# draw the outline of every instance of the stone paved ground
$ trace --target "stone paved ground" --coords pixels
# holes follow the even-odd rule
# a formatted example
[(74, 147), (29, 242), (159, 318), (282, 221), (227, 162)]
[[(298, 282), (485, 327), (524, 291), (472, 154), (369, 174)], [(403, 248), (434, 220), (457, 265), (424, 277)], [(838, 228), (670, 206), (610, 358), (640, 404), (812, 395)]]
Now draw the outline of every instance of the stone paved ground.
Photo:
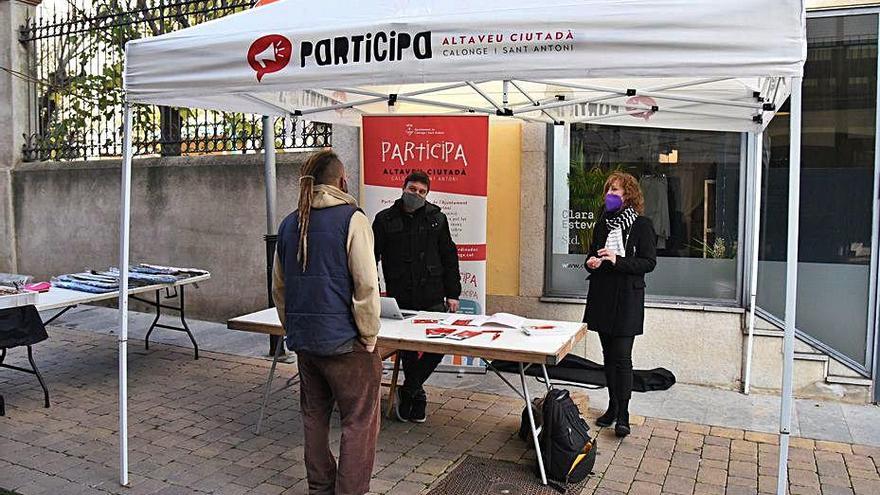
[[(263, 437), (253, 434), (267, 361), (208, 352), (194, 362), (188, 349), (156, 344), (146, 353), (138, 340), (129, 344), (131, 489), (117, 486), (116, 346), (114, 338), (53, 327), (50, 340), (36, 346), (37, 361), (49, 383), (53, 404), (49, 410), (41, 408), (41, 394), (34, 377), (0, 369), (0, 391), (7, 399), (7, 416), (0, 419), (0, 488), (12, 489), (24, 495), (125, 493), (129, 494), (250, 493), (260, 494), (305, 493), (301, 433), (296, 388), (272, 397)], [(600, 453), (594, 475), (583, 493), (677, 494), (681, 495), (775, 493), (776, 435), (639, 417), (632, 436), (619, 443), (608, 430), (600, 434)], [(374, 493), (417, 494), (426, 491), (466, 454), (497, 458), (530, 465), (534, 459), (515, 435), (522, 407), (512, 398), (453, 389), (431, 389), (430, 419), (423, 425), (383, 421), (372, 488)], [(795, 438), (790, 467), (790, 494), (880, 494), (880, 448)], [(24, 352), (17, 348), (7, 360), (22, 365)], [(280, 376), (291, 376), (294, 366), (280, 364)]]

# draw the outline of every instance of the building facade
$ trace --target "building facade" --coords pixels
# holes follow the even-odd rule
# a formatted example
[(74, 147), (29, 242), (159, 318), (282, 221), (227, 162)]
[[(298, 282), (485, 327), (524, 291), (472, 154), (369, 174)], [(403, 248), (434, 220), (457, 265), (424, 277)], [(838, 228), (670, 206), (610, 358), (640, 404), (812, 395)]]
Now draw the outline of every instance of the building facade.
[[(499, 251), (508, 251), (509, 241), (495, 243), (490, 226), (490, 310), (516, 310), (537, 316), (571, 319), (581, 317), (587, 286), (582, 266), (601, 196), (603, 180), (611, 170), (624, 170), (639, 177), (646, 197), (646, 215), (652, 218), (658, 235), (658, 266), (649, 277), (646, 334), (636, 341), (637, 367), (663, 366), (675, 371), (681, 381), (730, 388), (741, 388), (745, 365), (750, 249), (752, 243), (754, 182), (747, 174), (746, 134), (575, 124), (567, 130), (525, 123), (520, 131), (519, 280), (498, 286), (492, 257)], [(825, 2), (808, 2), (808, 53), (804, 79), (798, 313), (799, 338), (795, 376), (798, 395), (809, 397), (834, 397), (857, 402), (878, 401), (877, 336), (878, 138), (878, 30), (880, 7), (877, 2)], [(783, 107), (764, 133), (759, 248), (758, 305), (759, 322), (753, 357), (752, 387), (765, 390), (777, 389), (781, 374), (781, 327), (784, 310), (788, 157), (788, 109)], [(598, 359), (598, 341), (591, 337), (581, 352)], [(496, 129), (497, 136), (514, 133)]]

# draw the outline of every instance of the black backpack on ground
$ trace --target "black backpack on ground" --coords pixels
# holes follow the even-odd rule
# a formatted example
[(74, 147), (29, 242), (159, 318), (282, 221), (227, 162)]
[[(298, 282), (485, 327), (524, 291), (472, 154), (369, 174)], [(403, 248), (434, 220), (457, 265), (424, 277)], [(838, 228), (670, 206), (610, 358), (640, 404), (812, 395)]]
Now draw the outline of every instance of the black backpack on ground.
[[(537, 413), (535, 419), (540, 428), (539, 441), (548, 484), (564, 494), (566, 484), (582, 482), (592, 471), (597, 453), (596, 439), (590, 437), (588, 424), (581, 415), (577, 406), (572, 400), (567, 389), (553, 389), (548, 391), (545, 397), (533, 405), (533, 411)], [(531, 439), (527, 411), (523, 410), (520, 437), (527, 441)], [(540, 471), (536, 463), (536, 475), (540, 478)]]

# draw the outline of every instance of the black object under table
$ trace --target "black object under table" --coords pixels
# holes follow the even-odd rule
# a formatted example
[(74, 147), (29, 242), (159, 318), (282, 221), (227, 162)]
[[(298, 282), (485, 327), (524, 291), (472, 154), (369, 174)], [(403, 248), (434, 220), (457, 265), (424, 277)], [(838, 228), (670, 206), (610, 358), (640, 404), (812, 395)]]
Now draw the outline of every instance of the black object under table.
[[(32, 346), (49, 338), (37, 309), (32, 305), (0, 309), (0, 368), (10, 369), (34, 375), (36, 376), (44, 392), (44, 407), (50, 407), (49, 394), (45, 383), (36, 365), (33, 356)], [(26, 347), (31, 369), (16, 366), (4, 363), (8, 349), (22, 346)], [(4, 400), (0, 395), (0, 416), (5, 414)]]

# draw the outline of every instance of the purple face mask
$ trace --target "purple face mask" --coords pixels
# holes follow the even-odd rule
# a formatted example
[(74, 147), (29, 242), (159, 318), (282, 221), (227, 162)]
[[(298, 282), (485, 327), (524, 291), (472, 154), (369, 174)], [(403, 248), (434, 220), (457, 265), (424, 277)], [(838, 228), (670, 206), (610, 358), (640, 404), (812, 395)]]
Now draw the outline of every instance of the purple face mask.
[(623, 205), (623, 199), (619, 196), (615, 194), (609, 193), (605, 195), (605, 207), (606, 211), (610, 212), (614, 212), (620, 209)]

